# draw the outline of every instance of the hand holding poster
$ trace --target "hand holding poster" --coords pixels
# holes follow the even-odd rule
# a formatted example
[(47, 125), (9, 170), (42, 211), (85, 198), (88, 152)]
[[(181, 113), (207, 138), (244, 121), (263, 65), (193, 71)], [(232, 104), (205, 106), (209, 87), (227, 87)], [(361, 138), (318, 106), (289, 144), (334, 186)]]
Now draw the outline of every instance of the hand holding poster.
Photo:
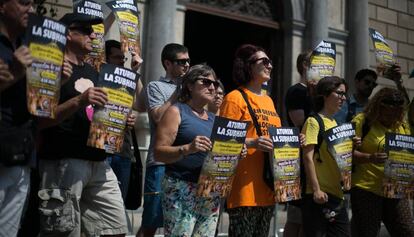
[(333, 76), (335, 68), (336, 52), (336, 46), (334, 43), (322, 40), (318, 45), (313, 51), (310, 57), (310, 65), (307, 76), (308, 80), (318, 81), (323, 78), (329, 76)]
[(300, 149), (299, 132), (297, 128), (281, 128), (269, 127), (269, 133), (274, 145), (273, 156), (273, 168), (274, 178), (275, 200), (277, 202), (285, 202), (299, 199), (301, 198), (300, 183)]
[(389, 158), (385, 161), (384, 167), (383, 192), (385, 197), (390, 198), (413, 198), (414, 190), (414, 136), (390, 133), (386, 133), (385, 148)]
[(120, 31), (120, 35), (121, 49), (124, 53), (128, 51), (131, 52), (135, 52), (136, 54), (141, 55), (140, 42), (138, 10), (136, 0), (118, 0), (112, 1), (107, 3), (107, 5), (113, 12), (115, 16), (119, 26)]
[(118, 67), (114, 65), (104, 64), (101, 69), (97, 86), (102, 87), (107, 94), (108, 98), (107, 104), (102, 108), (95, 108), (92, 121), (90, 126), (90, 130), (87, 145), (95, 148), (105, 149), (107, 153), (118, 153), (121, 151), (123, 143), (127, 117), (131, 110), (136, 87), (136, 73), (122, 67)]
[(43, 117), (54, 118), (60, 95), (61, 74), (63, 63), (66, 40), (67, 30), (65, 25), (52, 19), (30, 14), (28, 22), (29, 22), (26, 32), (29, 50), (33, 58), (32, 64), (28, 67), (26, 72), (27, 78), (27, 101), (28, 111), (35, 116)]
[(396, 63), (394, 58), (393, 51), (386, 41), (384, 37), (378, 32), (375, 30), (371, 28), (369, 28), (369, 33), (371, 37), (372, 41), (374, 45), (377, 64), (377, 71), (379, 75), (389, 78), (389, 76), (387, 76), (387, 71)]
[(345, 123), (330, 129), (326, 131), (324, 136), (326, 141), (329, 152), (335, 160), (338, 166), (338, 168), (341, 174), (343, 185), (343, 190), (349, 190), (351, 187), (352, 161), (353, 144), (353, 140), (352, 140), (355, 135), (355, 129), (353, 124), (349, 123)]
[[(94, 67), (98, 72), (101, 66), (105, 61), (105, 52), (104, 29), (104, 24), (100, 23), (101, 24), (92, 25), (93, 30), (95, 34), (95, 37), (92, 41), (92, 51), (85, 57), (84, 62), (88, 63)], [(73, 8), (75, 13), (76, 12), (97, 17), (103, 18), (102, 5), (91, 0), (75, 0)]]
[(216, 116), (215, 119), (211, 136), (213, 147), (206, 158), (205, 158), (198, 182), (197, 196), (210, 197), (212, 193), (219, 193), (220, 197), (225, 197), (230, 192), (235, 171), (244, 143), (247, 131), (247, 122), (236, 121)]

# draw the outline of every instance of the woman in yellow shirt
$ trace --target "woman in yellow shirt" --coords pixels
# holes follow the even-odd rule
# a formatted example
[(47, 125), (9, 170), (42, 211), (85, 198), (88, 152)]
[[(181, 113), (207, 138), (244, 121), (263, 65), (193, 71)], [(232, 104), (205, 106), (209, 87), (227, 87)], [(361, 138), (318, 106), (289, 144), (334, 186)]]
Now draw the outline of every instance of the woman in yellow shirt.
[[(263, 178), (264, 162), (267, 157), (265, 152), (270, 152), (273, 148), (273, 144), (268, 135), (268, 126), (280, 127), (281, 123), (280, 119), (275, 109), (272, 99), (268, 96), (261, 93), (262, 84), (271, 79), (272, 62), (262, 48), (252, 45), (242, 45), (236, 52), (233, 68), (233, 80), (245, 94), (257, 118), (262, 136), (258, 136), (253, 122), (248, 128), (246, 142), (248, 150), (247, 156), (239, 162), (236, 172), (231, 191), (227, 199), (227, 204), (230, 222), (229, 231), (229, 236), (248, 236), (263, 237), (268, 236), (269, 227), (275, 204), (273, 191), (267, 186)], [(239, 90), (235, 90), (226, 95), (219, 114), (224, 117), (236, 120), (249, 121), (253, 121), (245, 100)]]
[[(386, 198), (383, 196), (382, 185), (384, 174), (384, 163), (387, 158), (387, 154), (384, 150), (385, 142), (385, 134), (389, 132), (403, 134), (409, 134), (409, 126), (404, 123), (405, 103), (404, 95), (400, 91), (389, 88), (383, 88), (372, 98), (363, 112), (355, 117), (353, 121), (356, 125), (356, 132), (357, 136), (363, 136), (362, 144), (358, 149), (354, 151), (353, 162), (355, 166), (352, 178), (351, 202), (352, 204), (352, 232), (353, 236), (366, 237), (375, 237), (378, 235), (382, 220), (391, 236), (414, 236), (414, 225), (412, 221), (408, 199), (396, 199)], [(364, 126), (366, 135), (363, 134)], [(369, 130), (365, 128), (368, 126)]]
[(306, 143), (303, 149), (303, 154), (306, 177), (306, 194), (303, 198), (302, 212), (302, 216), (304, 232), (307, 237), (312, 236), (319, 236), (346, 237), (350, 236), (349, 225), (349, 221), (345, 206), (341, 205), (343, 198), (343, 193), (341, 185), (341, 175), (335, 160), (328, 151), (326, 142), (323, 140), (319, 145), (318, 136), (320, 129), (319, 124), (316, 118), (320, 118), (323, 124), (325, 131), (338, 125), (332, 116), (339, 110), (346, 99), (346, 88), (345, 81), (338, 77), (335, 76), (331, 77), (325, 77), (318, 82), (314, 99), (313, 109), (317, 113), (307, 119), (302, 130), (306, 137)]

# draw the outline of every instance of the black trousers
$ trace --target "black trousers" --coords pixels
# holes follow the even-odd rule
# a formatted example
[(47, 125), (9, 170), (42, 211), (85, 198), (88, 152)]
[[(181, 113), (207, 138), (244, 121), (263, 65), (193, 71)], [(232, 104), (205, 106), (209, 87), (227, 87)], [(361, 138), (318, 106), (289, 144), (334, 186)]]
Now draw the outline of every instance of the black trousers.
[[(303, 198), (302, 211), (302, 220), (304, 233), (306, 237), (350, 237), (350, 224), (347, 211), (345, 205), (340, 206), (335, 212), (335, 218), (327, 218), (326, 213), (329, 208), (327, 204), (318, 204), (313, 201), (313, 196), (308, 195)], [(327, 212), (331, 214), (331, 211)]]

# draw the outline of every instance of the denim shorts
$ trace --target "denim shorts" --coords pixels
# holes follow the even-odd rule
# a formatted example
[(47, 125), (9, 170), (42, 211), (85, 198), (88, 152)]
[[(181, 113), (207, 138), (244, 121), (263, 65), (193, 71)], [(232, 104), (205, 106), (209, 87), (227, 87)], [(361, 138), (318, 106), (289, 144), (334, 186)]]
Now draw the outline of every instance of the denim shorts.
[(144, 199), (142, 219), (142, 227), (147, 228), (156, 228), (163, 227), (163, 215), (161, 199), (161, 184), (164, 176), (165, 170), (165, 166), (161, 165), (156, 165), (158, 166), (153, 166), (147, 167), (145, 176), (144, 195)]

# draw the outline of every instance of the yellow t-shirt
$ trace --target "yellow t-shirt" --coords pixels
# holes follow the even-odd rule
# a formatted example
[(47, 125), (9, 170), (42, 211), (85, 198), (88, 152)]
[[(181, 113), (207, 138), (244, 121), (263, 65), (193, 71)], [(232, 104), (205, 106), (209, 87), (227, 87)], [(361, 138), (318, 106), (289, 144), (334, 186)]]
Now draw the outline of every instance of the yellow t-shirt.
[[(341, 185), (341, 177), (336, 161), (328, 151), (327, 146), (325, 139), (323, 139), (321, 144), (319, 148), (319, 154), (315, 153), (313, 159), (316, 173), (320, 188), (324, 192), (331, 194), (339, 198), (343, 198), (343, 193)], [(318, 142), (319, 125), (316, 119), (310, 116), (306, 121), (302, 130), (306, 137), (306, 145), (316, 145)], [(325, 116), (320, 114), (324, 124), (325, 131), (338, 125), (336, 121)], [(312, 194), (313, 192), (310, 182), (308, 180), (306, 187), (306, 194)], [(320, 161), (317, 160), (320, 156)]]
[[(361, 164), (353, 163), (355, 164), (352, 176), (352, 186), (360, 188), (364, 190), (369, 191), (383, 197), (382, 185), (384, 174), (384, 164), (379, 164), (369, 163)], [(371, 126), (368, 132), (363, 139), (361, 147), (357, 149), (362, 152), (371, 154), (377, 152), (384, 152), (385, 142), (385, 133), (390, 132), (402, 134), (410, 134), (408, 125), (401, 126), (394, 130), (386, 128), (377, 121), (375, 121)], [(361, 113), (356, 116), (352, 121), (356, 126), (356, 135), (361, 138), (362, 135), (362, 130), (363, 124), (365, 120), (365, 114)]]
[[(232, 189), (227, 199), (227, 204), (229, 208), (233, 208), (243, 206), (267, 206), (275, 204), (274, 198), (274, 194), (265, 183), (263, 179), (264, 152), (249, 147), (246, 157), (240, 161), (237, 167), (235, 177), (233, 181)], [(250, 103), (255, 113), (264, 136), (268, 136), (268, 126), (280, 127), (281, 123), (280, 119), (275, 109), (272, 99), (266, 95), (257, 95), (248, 90), (243, 88), (247, 95)], [(226, 95), (220, 110), (220, 116), (236, 120), (245, 121), (251, 121), (247, 130), (247, 138), (257, 138), (258, 136), (250, 115), (247, 105), (241, 94), (237, 89)]]

